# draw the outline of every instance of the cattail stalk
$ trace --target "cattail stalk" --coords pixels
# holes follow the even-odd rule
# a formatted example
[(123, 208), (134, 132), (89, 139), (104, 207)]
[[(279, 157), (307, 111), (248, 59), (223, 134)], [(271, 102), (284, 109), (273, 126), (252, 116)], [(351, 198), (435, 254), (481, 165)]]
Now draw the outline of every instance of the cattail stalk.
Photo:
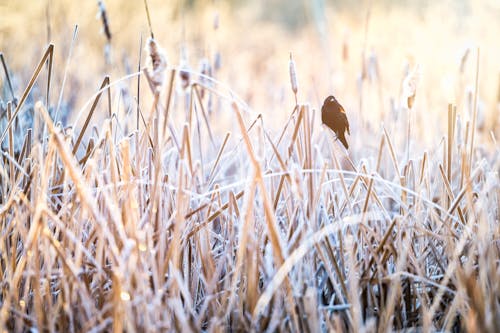
[(418, 83), (420, 76), (420, 72), (419, 67), (420, 66), (416, 65), (413, 71), (408, 74), (405, 79), (403, 83), (403, 101), (402, 101), (404, 108), (408, 111), (407, 132), (407, 161), (410, 157), (410, 151), (411, 129), (411, 111), (413, 107), (416, 95), (416, 91)]
[(106, 8), (103, 1), (101, 0), (99, 1), (98, 2), (99, 10), (99, 14), (101, 18), (103, 26), (103, 30), (106, 37), (108, 43), (110, 43), (112, 38), (111, 31), (110, 32), (109, 22), (106, 10)]
[(471, 132), (471, 141), (470, 145), (469, 164), (469, 168), (472, 168), (473, 155), (476, 125), (477, 111), (478, 92), (479, 64), (480, 54), (480, 50), (481, 49), (477, 48), (476, 71), (475, 79), (475, 83), (473, 111), (472, 123)]
[(108, 14), (107, 16), (106, 8), (103, 1), (99, 0), (98, 2), (99, 10), (98, 16), (101, 18), (103, 26), (103, 31), (106, 37), (106, 44), (104, 48), (104, 52), (106, 64), (110, 64), (111, 62), (111, 39), (112, 37), (109, 25)]
[(148, 23), (150, 31), (150, 35), (151, 39), (154, 39), (154, 36), (151, 21), (149, 10), (147, 2), (147, 0), (144, 0), (144, 3), (147, 16)]
[(294, 94), (295, 98), (295, 102), (297, 106), (298, 104), (297, 96), (298, 88), (297, 77), (296, 73), (295, 62), (293, 59), (292, 53), (290, 51), (289, 67), (289, 71), (291, 84), (292, 90)]

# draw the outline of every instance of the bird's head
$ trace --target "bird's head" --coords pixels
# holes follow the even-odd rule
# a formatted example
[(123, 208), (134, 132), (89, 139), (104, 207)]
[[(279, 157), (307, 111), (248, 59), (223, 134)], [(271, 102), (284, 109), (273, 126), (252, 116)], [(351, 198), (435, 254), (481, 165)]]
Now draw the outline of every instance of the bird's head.
[(327, 97), (324, 102), (324, 105), (326, 105), (336, 102), (336, 100), (334, 96), (332, 95), (331, 95)]

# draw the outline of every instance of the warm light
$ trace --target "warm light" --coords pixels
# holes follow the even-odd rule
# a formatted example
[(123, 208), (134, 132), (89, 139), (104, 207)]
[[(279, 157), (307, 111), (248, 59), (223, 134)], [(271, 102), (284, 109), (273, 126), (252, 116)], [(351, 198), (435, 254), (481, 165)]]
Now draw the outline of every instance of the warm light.
[(124, 301), (129, 301), (130, 299), (130, 294), (124, 291), (123, 290), (120, 294), (121, 299)]

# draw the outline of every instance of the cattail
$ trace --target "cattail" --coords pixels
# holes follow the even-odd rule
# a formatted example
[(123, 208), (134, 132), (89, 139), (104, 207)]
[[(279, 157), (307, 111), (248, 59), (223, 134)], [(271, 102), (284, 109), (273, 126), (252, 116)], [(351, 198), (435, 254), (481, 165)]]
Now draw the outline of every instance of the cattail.
[(415, 98), (416, 94), (416, 90), (420, 76), (420, 70), (419, 65), (416, 65), (413, 71), (410, 72), (406, 77), (403, 82), (403, 105), (409, 109), (411, 109), (414, 103)]
[(219, 14), (217, 11), (214, 15), (213, 22), (213, 28), (214, 30), (218, 30), (219, 26)]
[(460, 58), (460, 65), (459, 70), (460, 68), (460, 73), (463, 74), (465, 70), (465, 66), (467, 62), (468, 57), (470, 53), (470, 49), (468, 46), (463, 52)]
[(181, 68), (179, 73), (181, 80), (181, 85), (183, 89), (185, 89), (189, 86), (190, 82), (190, 72), (189, 65), (186, 63), (188, 62), (183, 61), (181, 64), (180, 68)]
[(372, 82), (379, 80), (379, 68), (378, 59), (376, 54), (374, 50), (372, 49), (368, 58), (368, 79)]
[(190, 82), (190, 70), (187, 58), (187, 52), (185, 48), (183, 47), (181, 51), (181, 60), (180, 69), (179, 76), (180, 74), (182, 88), (185, 89), (189, 86)]
[(499, 104), (500, 106), (500, 74), (499, 77), (498, 87), (497, 96), (497, 104)]
[(363, 52), (361, 62), (361, 72), (359, 75), (360, 84), (362, 85), (363, 83), (367, 78), (367, 62), (365, 52)]
[(98, 14), (101, 18), (103, 25), (103, 31), (106, 37), (108, 43), (110, 43), (112, 38), (109, 26), (109, 22), (107, 16), (106, 8), (103, 2), (104, 1), (99, 0), (98, 3), (99, 8), (99, 12)]
[[(6, 127), (6, 125), (9, 119), (7, 119), (7, 108), (2, 99), (0, 97), (0, 134), (1, 132), (2, 134)], [(0, 142), (0, 148), (6, 151), (8, 149), (7, 142), (8, 144), (7, 140), (2, 141), (4, 142)]]
[(462, 126), (463, 128), (462, 121), (460, 115), (461, 114), (457, 114), (456, 119), (456, 128), (455, 133), (456, 137), (455, 139), (459, 148), (463, 146), (463, 135)]
[(103, 27), (102, 31), (103, 31), (106, 37), (106, 44), (104, 48), (104, 53), (107, 64), (111, 63), (111, 38), (112, 38), (110, 30), (108, 17), (107, 15), (106, 8), (103, 2), (104, 1), (99, 0), (98, 5), (99, 9), (98, 16), (100, 16), (102, 21)]
[(474, 90), (472, 86), (468, 85), (465, 90), (465, 100), (468, 117), (469, 121), (470, 119), (471, 121), (473, 112), (474, 106)]
[(486, 107), (484, 102), (478, 97), (477, 105), (477, 109), (476, 126), (479, 131), (484, 131), (486, 127), (486, 116), (485, 111)]
[(413, 59), (410, 57), (406, 57), (406, 58), (403, 64), (403, 77), (405, 78), (409, 75), (411, 66), (413, 63)]
[(349, 38), (347, 32), (344, 35), (343, 41), (342, 44), (342, 58), (343, 62), (348, 62), (349, 58)]
[(292, 187), (292, 191), (297, 197), (300, 201), (303, 201), (304, 197), (304, 187), (301, 175), (300, 168), (297, 164), (293, 164), (291, 169)]
[[(211, 77), (212, 75), (212, 68), (211, 68), (209, 60), (207, 58), (203, 58), (200, 62), (200, 68), (199, 70), (202, 75), (200, 78), (200, 81), (202, 85), (207, 85), (209, 81), (208, 81), (207, 77)], [(201, 97), (203, 98), (205, 93), (205, 89), (201, 89)]]
[(396, 98), (391, 97), (389, 101), (390, 105), (390, 107), (392, 118), (396, 121), (398, 118), (399, 113), (396, 100), (394, 99)]
[[(477, 101), (476, 128), (481, 131), (485, 129), (486, 123), (485, 106), (483, 101), (478, 97)], [(471, 86), (467, 86), (465, 93), (465, 107), (467, 111), (467, 119), (472, 120), (473, 115), (474, 111), (474, 88)]]
[(221, 67), (221, 56), (220, 52), (217, 51), (215, 54), (214, 59), (214, 68), (217, 72)]
[(291, 83), (292, 90), (295, 96), (296, 101), (297, 101), (297, 97), (298, 87), (296, 74), (295, 63), (292, 56), (292, 54), (290, 51), (289, 67), (289, 71)]
[[(200, 62), (200, 73), (207, 77), (211, 77), (212, 75), (212, 68), (211, 68), (209, 60), (207, 58), (203, 58)], [(203, 77), (202, 78), (203, 80)]]
[(147, 59), (146, 69), (149, 76), (155, 88), (159, 87), (164, 83), (165, 70), (167, 66), (167, 62), (166, 57), (164, 52), (153, 38), (149, 38), (147, 42), (146, 49), (149, 55)]

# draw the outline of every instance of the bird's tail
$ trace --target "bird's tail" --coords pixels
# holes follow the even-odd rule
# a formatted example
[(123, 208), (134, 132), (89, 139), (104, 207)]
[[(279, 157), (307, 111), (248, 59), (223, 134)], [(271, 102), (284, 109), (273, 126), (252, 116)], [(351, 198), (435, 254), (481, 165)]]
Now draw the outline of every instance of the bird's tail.
[(342, 133), (336, 137), (338, 137), (338, 138), (342, 143), (347, 150), (348, 148), (349, 147), (346, 139), (344, 133)]

